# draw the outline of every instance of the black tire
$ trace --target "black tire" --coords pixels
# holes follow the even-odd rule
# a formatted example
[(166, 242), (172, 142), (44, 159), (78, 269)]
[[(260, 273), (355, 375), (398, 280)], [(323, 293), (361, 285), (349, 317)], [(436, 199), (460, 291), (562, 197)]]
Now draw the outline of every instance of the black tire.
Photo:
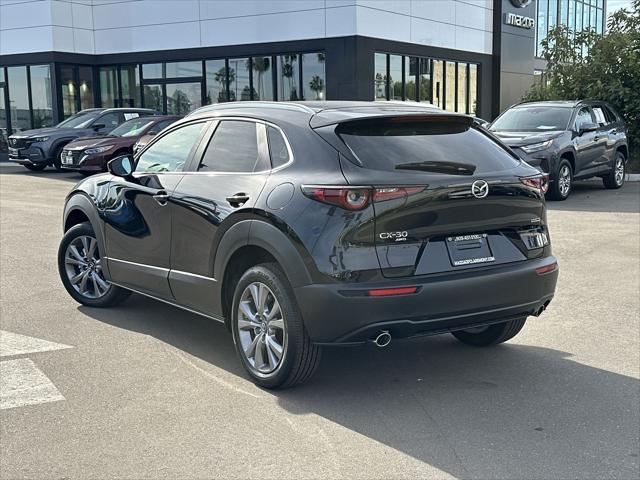
[(47, 165), (45, 164), (24, 164), (24, 167), (31, 171), (35, 171), (36, 172), (41, 171), (45, 169)]
[(610, 173), (602, 178), (605, 188), (610, 189), (617, 189), (621, 188), (624, 184), (624, 177), (626, 173), (626, 161), (625, 157), (621, 152), (617, 151), (614, 160), (613, 167)]
[[(548, 198), (552, 200), (562, 201), (567, 199), (571, 193), (573, 184), (573, 169), (570, 163), (567, 159), (561, 159), (561, 160), (555, 173), (554, 178), (549, 187)], [(561, 186), (563, 178), (566, 178), (563, 172), (568, 172), (568, 189), (566, 190)]]
[(453, 336), (463, 343), (475, 346), (489, 346), (499, 344), (510, 340), (520, 332), (524, 326), (526, 321), (526, 316), (518, 319), (513, 320), (502, 323), (491, 325), (477, 331), (469, 330), (463, 330), (452, 332)]
[[(242, 276), (236, 286), (232, 304), (231, 327), (233, 338), (237, 353), (244, 368), (255, 383), (261, 386), (272, 389), (290, 387), (307, 381), (312, 375), (320, 363), (321, 353), (321, 348), (311, 342), (304, 326), (303, 320), (292, 290), (284, 273), (276, 263), (266, 263), (249, 268)], [(242, 345), (242, 341), (253, 340), (259, 335), (259, 331), (254, 331), (252, 327), (245, 329), (241, 337), (239, 322), (239, 306), (244, 294), (252, 284), (263, 284), (267, 286), (275, 300), (279, 303), (283, 326), (282, 336), (286, 330), (286, 340), (282, 340), (283, 348), (281, 357), (277, 366), (270, 372), (264, 373), (252, 364)], [(256, 348), (267, 348), (258, 341)], [(257, 354), (252, 361), (257, 363)], [(264, 328), (265, 322), (261, 322)]]
[(61, 155), (63, 150), (63, 146), (59, 146), (54, 155), (53, 159), (53, 163), (52, 164), (57, 171), (63, 171), (62, 164)]
[[(81, 237), (90, 237), (95, 240), (95, 233), (89, 223), (82, 223), (73, 227), (66, 232), (61, 241), (58, 252), (58, 268), (60, 277), (65, 288), (70, 295), (78, 302), (84, 305), (92, 307), (110, 307), (122, 302), (129, 296), (131, 292), (127, 290), (106, 282), (108, 286), (105, 293), (98, 297), (92, 297), (84, 295), (74, 287), (70, 278), (67, 268), (75, 270), (75, 273), (80, 273), (81, 267), (70, 265), (69, 267), (66, 260), (67, 250), (70, 244)], [(96, 243), (97, 257), (102, 260), (102, 253)]]

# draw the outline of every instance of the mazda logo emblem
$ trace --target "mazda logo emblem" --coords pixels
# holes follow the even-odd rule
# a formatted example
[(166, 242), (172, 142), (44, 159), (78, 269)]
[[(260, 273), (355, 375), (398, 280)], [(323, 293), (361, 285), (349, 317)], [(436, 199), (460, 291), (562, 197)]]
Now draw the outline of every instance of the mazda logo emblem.
[(476, 180), (472, 185), (471, 190), (473, 195), (477, 198), (483, 198), (487, 196), (489, 191), (489, 186), (487, 182), (483, 180)]
[(517, 8), (523, 8), (529, 5), (532, 1), (533, 0), (510, 0), (512, 4), (513, 5)]

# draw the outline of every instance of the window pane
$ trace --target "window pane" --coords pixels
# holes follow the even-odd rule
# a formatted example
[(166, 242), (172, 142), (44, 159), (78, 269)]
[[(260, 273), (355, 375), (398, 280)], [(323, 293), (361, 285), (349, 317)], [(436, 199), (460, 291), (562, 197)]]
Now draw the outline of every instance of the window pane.
[(582, 28), (582, 23), (583, 7), (582, 3), (578, 1), (577, 3), (576, 1), (576, 9), (575, 30), (579, 32)]
[(146, 79), (159, 78), (163, 78), (162, 63), (156, 63), (154, 64), (145, 64), (142, 66), (143, 70), (143, 78)]
[(278, 57), (278, 99), (286, 101), (290, 100), (295, 101), (299, 100), (299, 63), (297, 54), (292, 54), (288, 55), (283, 55)]
[[(30, 71), (32, 98), (33, 120), (33, 128), (41, 128), (53, 125), (52, 108), (52, 103), (51, 78), (49, 65), (44, 65), (40, 66), (31, 66)], [(0, 104), (4, 105), (4, 98), (0, 96)]]
[(325, 100), (325, 84), (326, 80), (325, 73), (325, 53), (311, 53), (302, 55), (302, 70), (303, 92), (303, 99), (308, 100)]
[(203, 123), (191, 124), (173, 131), (159, 139), (144, 152), (139, 159), (136, 168), (135, 172), (165, 172), (182, 171), (187, 160), (194, 146), (199, 139), (203, 128), (207, 123)]
[(416, 81), (416, 77), (418, 70), (419, 59), (415, 57), (405, 57), (405, 90), (406, 100), (417, 101)]
[(390, 100), (402, 100), (402, 56), (394, 55), (389, 55), (389, 64), (390, 68), (389, 72), (390, 76), (389, 80), (390, 84)]
[(206, 95), (205, 102), (206, 104), (217, 103), (227, 101), (226, 87), (227, 75), (225, 64), (225, 60), (211, 60), (206, 62)]
[(144, 93), (144, 102), (145, 108), (149, 108), (163, 113), (163, 104), (162, 87), (159, 85), (144, 85), (143, 89)]
[(246, 101), (251, 100), (250, 81), (251, 62), (249, 58), (242, 58), (238, 59), (228, 59), (229, 69), (229, 79), (230, 101)]
[(387, 55), (380, 53), (375, 53), (375, 57), (374, 61), (375, 65), (375, 77), (374, 81), (375, 85), (374, 98), (376, 100), (386, 100), (387, 95), (386, 94), (387, 68), (386, 64), (387, 60)]
[(99, 71), (101, 106), (107, 108), (115, 107), (118, 96), (117, 85), (116, 71), (115, 67), (101, 67)]
[[(0, 153), (6, 153), (8, 145), (7, 142), (8, 133), (7, 124), (7, 117), (6, 115), (4, 93), (5, 91), (3, 86), (0, 86)], [(0, 67), (0, 83), (4, 80), (2, 77), (4, 68)]]
[(274, 100), (273, 77), (273, 72), (272, 57), (254, 57), (252, 61), (253, 73), (254, 100)]
[(568, 11), (568, 25), (569, 29), (573, 32), (575, 29), (575, 0), (569, 0)]
[(76, 100), (77, 90), (74, 79), (74, 69), (70, 66), (60, 68), (61, 76), (61, 92), (63, 107), (63, 117), (66, 118), (74, 114), (78, 111), (76, 105)]
[(587, 108), (582, 108), (578, 113), (576, 117), (575, 124), (575, 130), (578, 131), (584, 125), (590, 123), (594, 122), (593, 121), (591, 114)]
[(467, 113), (466, 101), (467, 89), (467, 63), (458, 63), (458, 74), (457, 97), (457, 106), (456, 111), (462, 113)]
[(444, 62), (440, 60), (433, 60), (433, 90), (432, 103), (438, 107), (443, 108), (443, 64)]
[(537, 7), (538, 5), (536, 33), (537, 33), (536, 56), (542, 56), (542, 40), (546, 39), (547, 31), (547, 16), (548, 0), (538, 0)]
[(549, 18), (548, 22), (549, 26), (548, 28), (549, 30), (556, 26), (557, 22), (557, 16), (558, 0), (549, 0)]
[(174, 115), (184, 115), (193, 110), (201, 106), (201, 83), (182, 83), (180, 84), (166, 84), (167, 106), (167, 114)]
[(140, 92), (139, 70), (137, 65), (124, 65), (120, 67), (120, 78), (122, 93), (121, 107), (141, 107)]
[(595, 30), (596, 30), (597, 26), (597, 16), (596, 7), (594, 6), (591, 7), (590, 22), (590, 27)]
[(185, 77), (202, 77), (202, 61), (193, 61), (191, 62), (176, 62), (166, 63), (166, 78)]
[(80, 66), (79, 69), (80, 97), (81, 105), (81, 109), (92, 108), (95, 106), (94, 101), (93, 76), (93, 68), (86, 66)]
[(432, 92), (430, 74), (430, 59), (426, 58), (420, 58), (420, 76), (419, 80), (420, 84), (420, 102), (431, 102), (431, 96)]
[(456, 87), (455, 64), (452, 62), (446, 62), (446, 99), (445, 110), (450, 111), (455, 111), (455, 95)]
[(478, 115), (477, 102), (478, 81), (477, 76), (477, 65), (473, 64), (469, 64), (469, 114), (476, 116)]
[(124, 118), (122, 114), (113, 112), (112, 113), (108, 113), (96, 119), (94, 125), (101, 124), (105, 126), (96, 131), (99, 133), (109, 133), (117, 127), (123, 122)]
[(267, 127), (269, 148), (272, 167), (276, 168), (285, 164), (290, 160), (289, 153), (286, 143), (281, 133), (275, 127)]
[(568, 22), (567, 13), (567, 9), (569, 1), (565, 0), (561, 0), (559, 3), (560, 9), (560, 18), (559, 23), (565, 26), (567, 26)]
[(596, 32), (602, 35), (603, 31), (602, 14), (602, 9), (597, 9), (596, 16)]
[(255, 122), (237, 121), (222, 121), (216, 129), (212, 139), (207, 148), (198, 170), (203, 171), (234, 172), (251, 172), (255, 171), (259, 161), (259, 155), (256, 126)]

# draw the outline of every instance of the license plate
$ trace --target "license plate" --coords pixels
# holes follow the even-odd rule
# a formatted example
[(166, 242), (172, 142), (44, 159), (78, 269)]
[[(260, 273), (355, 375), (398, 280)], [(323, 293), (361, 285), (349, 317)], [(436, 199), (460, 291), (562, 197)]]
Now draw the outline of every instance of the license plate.
[(64, 153), (61, 157), (61, 163), (65, 165), (72, 165), (73, 163), (73, 159), (72, 155), (64, 155)]
[(455, 267), (470, 266), (487, 263), (496, 261), (492, 254), (486, 234), (468, 234), (463, 235), (447, 237), (447, 247), (452, 265)]

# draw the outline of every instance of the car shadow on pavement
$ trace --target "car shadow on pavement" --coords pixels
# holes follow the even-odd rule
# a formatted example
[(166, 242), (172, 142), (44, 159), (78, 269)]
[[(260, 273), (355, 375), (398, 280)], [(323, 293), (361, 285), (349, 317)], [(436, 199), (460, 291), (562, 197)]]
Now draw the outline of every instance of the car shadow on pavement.
[(578, 181), (574, 183), (572, 192), (569, 198), (564, 201), (547, 201), (548, 210), (555, 211), (614, 212), (629, 213), (640, 213), (640, 182), (630, 182), (625, 184), (621, 189), (615, 190), (607, 190), (600, 181), (590, 180), (592, 181)]
[[(457, 477), (471, 478), (637, 478), (640, 471), (638, 460), (640, 425), (638, 407), (640, 382), (636, 379), (579, 363), (568, 353), (552, 349), (511, 343), (485, 349), (464, 346), (448, 335), (394, 342), (386, 350), (373, 347), (325, 349), (322, 365), (308, 384), (285, 390), (263, 392), (276, 397), (278, 406), (293, 415), (316, 415)], [(122, 307), (107, 310), (78, 307), (83, 313), (104, 323), (148, 335), (226, 371), (251, 388), (236, 356), (231, 336), (223, 325), (134, 294)], [(351, 455), (348, 445), (333, 445), (331, 433), (319, 432), (308, 440), (317, 442), (318, 454), (330, 449), (335, 454)], [(388, 458), (373, 456), (353, 460), (378, 465), (382, 472), (390, 464)], [(534, 319), (526, 328), (536, 328)]]
[(0, 176), (5, 175), (10, 175), (47, 178), (58, 181), (59, 180), (77, 183), (85, 177), (76, 172), (68, 171), (59, 171), (51, 167), (47, 167), (44, 171), (31, 171), (22, 166), (8, 162), (0, 162)]

